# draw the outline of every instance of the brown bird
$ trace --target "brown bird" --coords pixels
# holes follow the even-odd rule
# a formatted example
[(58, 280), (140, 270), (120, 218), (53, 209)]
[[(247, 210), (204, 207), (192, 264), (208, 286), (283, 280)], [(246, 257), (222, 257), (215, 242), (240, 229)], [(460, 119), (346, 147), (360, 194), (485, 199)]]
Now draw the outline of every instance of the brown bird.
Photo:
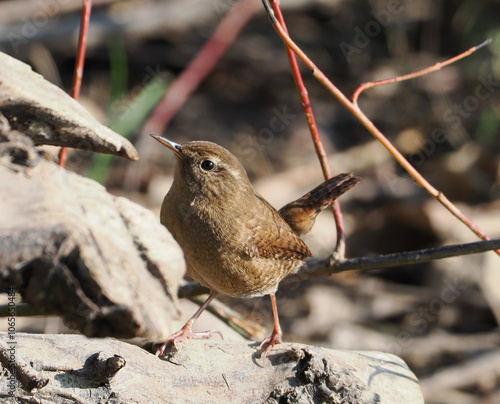
[(210, 338), (215, 331), (192, 333), (192, 325), (209, 303), (219, 294), (242, 298), (270, 295), (274, 321), (273, 333), (259, 346), (264, 349), (264, 356), (275, 345), (282, 342), (282, 333), (278, 316), (275, 295), (278, 285), (284, 277), (298, 270), (305, 259), (311, 256), (310, 250), (298, 235), (310, 230), (318, 213), (360, 180), (352, 174), (342, 174), (327, 181), (297, 200), (285, 206), (278, 212), (261, 196), (255, 192), (242, 165), (235, 156), (219, 145), (205, 141), (193, 141), (181, 145), (156, 135), (150, 135), (175, 153), (176, 159), (173, 183), (162, 204), (160, 217), (162, 224), (166, 226), (183, 250), (187, 266), (187, 274), (193, 279), (211, 290), (209, 297), (185, 325), (162, 345), (156, 353), (160, 357), (168, 347), (188, 338)]

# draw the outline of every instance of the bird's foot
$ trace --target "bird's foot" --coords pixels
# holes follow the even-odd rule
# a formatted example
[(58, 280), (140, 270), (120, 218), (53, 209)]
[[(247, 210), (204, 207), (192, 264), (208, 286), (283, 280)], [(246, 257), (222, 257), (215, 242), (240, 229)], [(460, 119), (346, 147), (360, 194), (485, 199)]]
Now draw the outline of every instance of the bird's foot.
[(163, 356), (167, 352), (173, 347), (177, 348), (178, 343), (188, 339), (207, 339), (211, 338), (214, 334), (218, 334), (223, 339), (223, 335), (220, 331), (214, 330), (207, 331), (201, 332), (192, 332), (192, 325), (188, 322), (178, 331), (172, 334), (157, 350), (155, 354), (159, 357)]
[(271, 335), (262, 341), (262, 342), (259, 347), (259, 348), (262, 352), (262, 357), (266, 358), (269, 352), (274, 346), (282, 343), (282, 334), (281, 330), (278, 331), (274, 329)]

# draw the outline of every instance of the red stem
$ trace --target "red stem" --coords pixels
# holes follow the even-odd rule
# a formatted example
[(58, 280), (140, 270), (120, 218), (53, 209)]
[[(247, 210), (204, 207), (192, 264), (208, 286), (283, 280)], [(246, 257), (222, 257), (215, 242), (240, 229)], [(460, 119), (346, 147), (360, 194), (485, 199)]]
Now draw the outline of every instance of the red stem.
[(470, 48), (462, 53), (442, 62), (439, 62), (433, 65), (423, 69), (403, 75), (387, 79), (363, 83), (356, 89), (351, 98), (353, 104), (356, 104), (360, 94), (367, 89), (379, 86), (407, 80), (422, 76), (435, 71), (442, 69), (442, 68), (468, 56), (479, 49), (491, 43), (491, 39), (488, 39), (481, 44)]
[[(78, 47), (74, 73), (71, 94), (72, 98), (77, 99), (79, 98), (83, 73), (86, 49), (87, 47), (87, 38), (92, 5), (92, 0), (83, 0), (83, 7), (81, 17), (80, 29), (78, 43)], [(67, 147), (61, 147), (59, 154), (59, 165), (63, 167), (65, 166), (67, 158)]]
[[(313, 111), (311, 107), (308, 92), (303, 81), (295, 54), (284, 41), (285, 48), (294, 80), (301, 99), (301, 103), (307, 123), (309, 127), (313, 142), (325, 179), (328, 179), (332, 177), (326, 153), (318, 131)], [(336, 225), (337, 239), (335, 250), (343, 259), (345, 250), (345, 234), (342, 214), (340, 205), (336, 199), (332, 205), (333, 213)], [(272, 0), (271, 4), (278, 22), (286, 33), (288, 33), (284, 19), (279, 6), (279, 0)]]
[[(356, 103), (351, 102), (325, 75), (312, 61), (292, 40), (287, 33), (279, 23), (270, 4), (273, 0), (262, 0), (266, 11), (271, 22), (276, 31), (281, 38), (288, 46), (310, 70), (312, 75), (358, 120), (389, 152), (411, 177), (433, 197), (468, 227), (477, 235), (484, 240), (490, 239), (484, 232), (467, 217), (440, 191), (433, 187), (404, 157), (363, 112)], [(465, 52), (467, 55), (488, 44), (489, 40)], [(500, 256), (500, 250), (495, 250), (496, 254)], [(455, 61), (458, 58), (451, 58)]]

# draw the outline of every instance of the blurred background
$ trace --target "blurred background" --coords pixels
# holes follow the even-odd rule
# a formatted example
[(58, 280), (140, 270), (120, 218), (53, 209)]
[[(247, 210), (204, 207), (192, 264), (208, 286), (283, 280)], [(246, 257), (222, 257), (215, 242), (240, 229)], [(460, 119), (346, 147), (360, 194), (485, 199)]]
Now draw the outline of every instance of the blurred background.
[[(378, 0), (282, 0), (282, 9), (292, 38), (347, 97), (363, 82), (405, 74), (450, 58), (490, 38), (493, 43), (459, 62), (421, 78), (365, 91), (359, 101), (362, 109), (430, 183), (446, 195), (491, 237), (500, 237), (500, 2), (496, 0), (422, 0), (418, 1)], [(500, 401), (500, 333), (500, 258), (493, 253), (398, 268), (346, 273), (323, 279), (283, 285), (277, 297), (286, 340), (339, 349), (380, 350), (401, 356), (420, 379), (428, 403), (492, 403)], [(111, 193), (125, 196), (157, 212), (172, 180), (173, 155), (143, 132), (144, 122), (169, 86), (194, 58), (227, 13), (235, 7), (234, 0), (94, 0), (80, 102), (98, 119), (131, 140), (139, 151), (140, 160), (136, 163), (72, 149), (67, 168), (105, 184)], [(307, 192), (323, 180), (282, 44), (257, 0), (245, 0), (254, 4), (240, 33), (162, 134), (179, 143), (191, 140), (211, 140), (227, 148), (241, 160), (257, 190), (277, 208)], [(304, 77), (318, 125), (334, 174), (351, 170), (364, 180), (340, 199), (347, 227), (347, 257), (392, 253), (477, 240), (473, 234), (419, 188), (367, 131), (303, 68)], [(25, 62), (50, 81), (70, 92), (75, 59), (81, 0), (0, 0), (0, 50)], [(312, 233), (304, 238), (316, 257), (326, 257), (335, 245), (335, 229), (330, 212), (323, 212)], [(272, 318), (268, 299), (222, 300), (244, 316), (270, 328)], [(67, 332), (58, 319), (25, 320), (25, 331)]]

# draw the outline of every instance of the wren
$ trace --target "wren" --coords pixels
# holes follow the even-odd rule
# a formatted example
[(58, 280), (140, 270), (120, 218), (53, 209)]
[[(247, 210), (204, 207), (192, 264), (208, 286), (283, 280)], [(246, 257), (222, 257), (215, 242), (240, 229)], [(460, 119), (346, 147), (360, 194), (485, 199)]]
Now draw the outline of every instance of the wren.
[(155, 139), (173, 151), (176, 157), (173, 183), (162, 204), (160, 216), (161, 222), (169, 230), (184, 252), (188, 276), (212, 291), (205, 302), (182, 328), (171, 336), (156, 352), (159, 357), (171, 346), (189, 338), (208, 338), (218, 331), (192, 332), (192, 325), (202, 312), (218, 294), (241, 298), (269, 295), (271, 299), (274, 323), (272, 334), (262, 342), (260, 346), (265, 356), (273, 346), (282, 342), (282, 333), (279, 321), (275, 295), (279, 283), (286, 276), (297, 271), (311, 252), (299, 236), (310, 230), (319, 212), (329, 206), (339, 196), (358, 183), (359, 178), (352, 174), (341, 174), (328, 180), (299, 199), (284, 206), (279, 212), (254, 190), (244, 168), (235, 156), (219, 145), (206, 141), (192, 141), (181, 145), (156, 135), (150, 135)]

